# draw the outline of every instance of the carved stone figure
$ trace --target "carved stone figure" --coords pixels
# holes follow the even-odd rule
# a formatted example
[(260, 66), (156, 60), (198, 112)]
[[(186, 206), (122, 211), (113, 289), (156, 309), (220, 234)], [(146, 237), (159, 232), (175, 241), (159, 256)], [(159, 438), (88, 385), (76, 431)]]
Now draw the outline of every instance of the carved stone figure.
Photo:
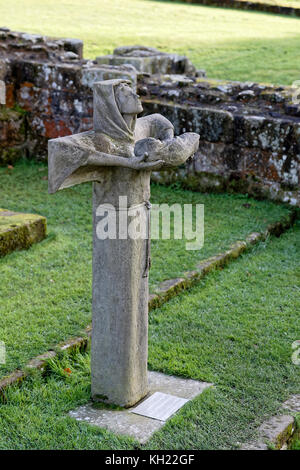
[[(137, 114), (142, 113), (142, 106), (139, 98), (128, 81), (119, 79), (99, 82), (94, 84), (94, 130), (49, 141), (49, 193), (84, 182), (93, 181), (93, 311), (92, 334), (92, 397), (96, 400), (101, 400), (129, 407), (144, 397), (148, 392), (147, 369), (148, 335), (148, 274), (150, 263), (150, 239), (149, 228), (150, 206), (150, 172), (172, 165), (176, 166), (184, 162), (195, 153), (198, 147), (199, 135), (190, 132), (175, 138), (173, 126), (164, 116), (157, 114), (137, 119)], [(112, 211), (116, 225), (116, 238), (99, 237), (99, 224), (105, 211)], [(133, 212), (144, 213), (145, 237), (130, 238), (128, 228)]]

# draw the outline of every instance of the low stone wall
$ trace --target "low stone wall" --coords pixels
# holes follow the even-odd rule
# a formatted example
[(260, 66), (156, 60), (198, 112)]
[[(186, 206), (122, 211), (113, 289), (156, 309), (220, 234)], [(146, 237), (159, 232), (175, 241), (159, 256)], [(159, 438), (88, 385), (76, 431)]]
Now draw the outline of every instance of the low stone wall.
[[(294, 8), (277, 4), (273, 4), (248, 1), (236, 0), (180, 0), (184, 3), (195, 4), (199, 4), (209, 6), (217, 6), (221, 7), (238, 9), (252, 11), (257, 11), (278, 14), (294, 16), (300, 16), (300, 8)], [(173, 1), (179, 1), (177, 0), (170, 0)]]
[(1, 27), (0, 30), (0, 49), (1, 55), (12, 58), (13, 57), (22, 60), (25, 58), (33, 58), (43, 60), (73, 60), (82, 59), (83, 49), (83, 42), (78, 39), (57, 39), (37, 34), (31, 34), (20, 32), (11, 31), (9, 28)]
[[(171, 54), (159, 51), (154, 48), (142, 46), (124, 46), (115, 49), (112, 55), (100, 56), (96, 58), (97, 63), (118, 66), (126, 64), (132, 65), (138, 72), (152, 75), (153, 74), (182, 74), (190, 76), (196, 76), (198, 71), (186, 56), (175, 54)], [(200, 74), (203, 75), (204, 71), (200, 70)]]
[(293, 89), (288, 87), (278, 87), (252, 83), (246, 83), (168, 76), (154, 76), (138, 81), (138, 93), (142, 95), (145, 114), (157, 112), (163, 114), (174, 124), (176, 134), (192, 131), (200, 134), (199, 152), (181, 168), (153, 174), (156, 181), (168, 184), (180, 181), (185, 187), (199, 191), (234, 191), (245, 192), (260, 198), (266, 197), (300, 206), (299, 181), (300, 177), (300, 108), (292, 103)]
[[(113, 78), (124, 78), (136, 83), (137, 72), (129, 64), (117, 67), (108, 65), (100, 65), (95, 61), (82, 60), (83, 42), (76, 39), (54, 39), (43, 36), (12, 32), (5, 28), (0, 28), (0, 48), (4, 53), (4, 59), (0, 64), (0, 72), (6, 85), (6, 110), (2, 109), (2, 128), (0, 142), (0, 164), (11, 163), (17, 156), (11, 154), (10, 149), (16, 146), (15, 140), (19, 129), (23, 155), (44, 160), (47, 156), (47, 143), (49, 139), (89, 130), (92, 126), (92, 88), (95, 81)], [(22, 109), (22, 116), (15, 112)], [(25, 142), (23, 138), (25, 128)], [(16, 132), (11, 132), (14, 127)]]
[[(196, 71), (188, 59), (174, 54), (156, 53), (150, 57), (143, 56), (146, 51), (142, 50), (142, 57), (134, 56), (135, 61), (140, 61), (140, 71), (136, 70), (130, 62), (132, 58), (118, 55), (110, 56), (109, 60), (99, 58), (94, 61), (82, 60), (82, 42), (78, 40), (56, 40), (43, 36), (12, 32), (4, 28), (0, 29), (0, 46), (5, 52), (5, 70), (2, 74), (6, 83), (6, 104), (8, 108), (19, 108), (26, 112), (24, 119), (26, 123), (26, 144), (22, 147), (26, 155), (38, 159), (45, 159), (47, 154), (47, 145), (48, 139), (90, 130), (92, 126), (92, 90), (94, 82), (112, 78), (123, 78), (129, 80), (135, 84), (140, 74), (145, 72), (145, 66), (149, 66), (148, 59), (151, 59), (152, 68), (162, 64), (166, 70), (178, 72), (184, 71), (195, 74)], [(7, 155), (0, 151), (0, 164), (5, 164), (13, 159), (8, 160)], [(12, 143), (5, 138), (3, 133), (3, 146), (11, 147)], [(153, 54), (154, 49), (145, 48), (148, 54)], [(117, 54), (122, 54), (126, 53), (124, 49)]]
[(6, 88), (4, 80), (6, 75), (7, 69), (6, 63), (4, 60), (0, 60), (0, 165), (12, 164), (24, 155), (24, 148), (26, 145), (26, 129), (24, 113), (4, 107), (6, 100)]
[[(6, 84), (6, 108), (0, 108), (0, 164), (12, 163), (23, 154), (31, 158), (47, 159), (47, 140), (92, 129), (93, 82), (110, 78), (125, 78), (137, 85), (138, 92), (141, 96), (145, 114), (156, 112), (162, 113), (174, 123), (176, 134), (188, 131), (198, 132), (201, 136), (199, 150), (194, 159), (175, 171), (166, 171), (153, 176), (156, 180), (165, 183), (181, 182), (184, 186), (199, 191), (237, 191), (249, 193), (257, 197), (266, 197), (300, 206), (299, 184), (300, 136), (300, 107), (291, 101), (295, 90), (289, 87), (268, 86), (261, 84), (224, 81), (201, 78), (196, 70), (188, 76), (177, 74), (158, 74), (150, 75), (142, 71), (137, 72), (131, 64), (113, 65), (80, 59), (82, 52), (77, 41), (68, 40), (64, 41), (57, 40), (59, 49), (51, 49), (47, 58), (39, 56), (45, 51), (30, 52), (19, 57), (20, 48), (7, 54), (1, 70)], [(8, 32), (4, 31), (6, 35), (5, 43), (9, 51), (11, 42), (18, 41), (25, 36), (31, 45), (32, 41), (22, 32), (8, 40)], [(172, 55), (168, 58), (164, 56), (164, 62), (175, 66), (177, 62)], [(70, 44), (78, 52), (68, 51), (77, 56), (64, 56)], [(55, 42), (42, 38), (46, 48)]]

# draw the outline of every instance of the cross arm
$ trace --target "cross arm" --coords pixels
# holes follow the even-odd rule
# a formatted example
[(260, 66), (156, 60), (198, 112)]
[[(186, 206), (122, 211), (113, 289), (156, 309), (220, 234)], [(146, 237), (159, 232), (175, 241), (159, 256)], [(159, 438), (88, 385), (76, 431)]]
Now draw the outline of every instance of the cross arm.
[(157, 169), (161, 167), (163, 163), (160, 159), (149, 161), (145, 161), (147, 155), (127, 157), (112, 155), (97, 150), (93, 138), (95, 134), (93, 131), (50, 140), (48, 144), (48, 152), (49, 192), (53, 193), (59, 190), (78, 184), (89, 181), (98, 181), (101, 167), (113, 167), (118, 166), (136, 170)]

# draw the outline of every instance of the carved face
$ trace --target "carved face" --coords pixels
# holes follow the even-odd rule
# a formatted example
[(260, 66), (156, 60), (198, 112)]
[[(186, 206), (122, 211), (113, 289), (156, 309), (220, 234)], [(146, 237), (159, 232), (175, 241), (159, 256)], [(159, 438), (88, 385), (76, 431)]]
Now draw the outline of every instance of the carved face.
[(128, 84), (122, 83), (116, 88), (115, 95), (117, 104), (121, 114), (140, 114), (143, 110), (141, 102), (138, 96)]

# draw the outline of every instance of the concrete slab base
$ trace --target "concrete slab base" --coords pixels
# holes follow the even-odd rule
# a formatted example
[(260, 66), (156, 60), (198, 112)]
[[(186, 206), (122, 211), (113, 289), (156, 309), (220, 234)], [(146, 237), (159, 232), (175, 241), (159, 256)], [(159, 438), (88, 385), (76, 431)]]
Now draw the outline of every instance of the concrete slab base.
[[(97, 404), (90, 403), (70, 412), (69, 415), (79, 421), (82, 421), (111, 431), (118, 434), (130, 435), (143, 444), (149, 440), (153, 433), (163, 427), (167, 419), (165, 414), (160, 417), (164, 419), (156, 419), (134, 413), (136, 406), (127, 409), (115, 410), (102, 408), (102, 409), (97, 408)], [(183, 406), (186, 402), (194, 398), (203, 392), (203, 390), (211, 386), (211, 383), (179, 378), (155, 372), (148, 372), (149, 384), (149, 393), (145, 399), (140, 402), (140, 406), (155, 395), (166, 394), (171, 395), (177, 398), (186, 399), (181, 401)], [(173, 412), (169, 417), (174, 416)]]

